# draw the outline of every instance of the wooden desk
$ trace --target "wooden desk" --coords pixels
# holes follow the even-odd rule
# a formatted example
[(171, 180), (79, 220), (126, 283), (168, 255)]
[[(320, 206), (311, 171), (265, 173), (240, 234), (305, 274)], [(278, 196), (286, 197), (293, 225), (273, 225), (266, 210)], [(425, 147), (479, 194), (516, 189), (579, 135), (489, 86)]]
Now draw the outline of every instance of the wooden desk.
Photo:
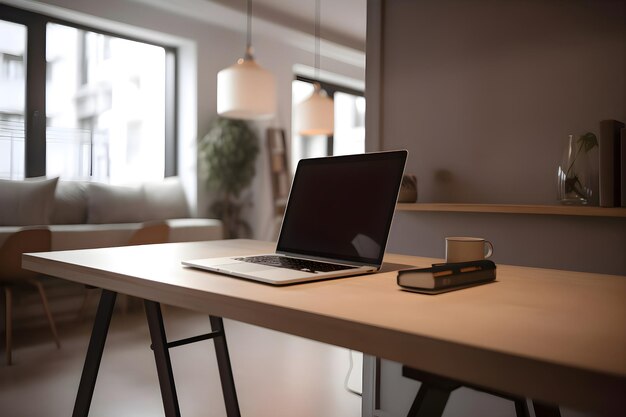
[[(626, 408), (626, 277), (499, 265), (496, 283), (434, 296), (399, 291), (393, 272), (303, 284), (280, 288), (181, 267), (180, 260), (217, 256), (242, 255), (273, 250), (273, 244), (244, 240), (232, 240), (84, 250), (24, 255), (23, 266), (34, 271), (142, 298), (244, 322), (356, 350), (402, 363), (411, 367), (461, 381), (551, 403), (609, 414), (621, 414)], [(427, 266), (433, 259), (388, 254), (386, 262)]]

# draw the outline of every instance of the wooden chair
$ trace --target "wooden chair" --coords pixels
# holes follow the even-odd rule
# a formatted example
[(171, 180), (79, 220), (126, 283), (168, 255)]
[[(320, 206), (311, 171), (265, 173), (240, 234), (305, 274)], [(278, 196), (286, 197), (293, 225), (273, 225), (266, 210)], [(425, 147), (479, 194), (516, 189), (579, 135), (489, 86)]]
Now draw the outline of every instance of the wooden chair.
[(42, 283), (37, 280), (38, 274), (21, 268), (22, 253), (50, 251), (51, 245), (51, 234), (48, 228), (30, 228), (20, 230), (8, 237), (0, 249), (0, 287), (5, 291), (6, 309), (6, 359), (7, 365), (11, 365), (12, 361), (12, 287), (27, 285), (37, 287), (57, 348), (60, 348), (60, 342), (54, 321), (48, 305), (47, 298)]
[[(143, 223), (141, 227), (132, 234), (127, 244), (127, 246), (163, 243), (167, 243), (169, 240), (169, 225), (164, 221), (153, 221)], [(117, 299), (123, 313), (127, 313), (129, 305), (129, 299), (127, 295), (123, 294), (118, 294)], [(88, 291), (85, 295), (83, 302), (79, 310), (79, 316), (82, 314), (88, 302), (90, 291)], [(86, 286), (87, 290), (95, 289), (97, 287)]]
[(167, 223), (163, 221), (155, 221), (153, 222), (149, 222), (143, 223), (141, 228), (134, 232), (134, 233), (129, 240), (128, 245), (139, 245), (148, 244), (167, 243), (169, 240), (169, 227)]
[[(163, 221), (144, 222), (141, 228), (134, 232), (130, 239), (129, 238), (128, 246), (135, 245), (166, 243), (169, 241), (169, 227), (167, 223)], [(123, 314), (127, 313), (129, 306), (130, 300), (129, 296), (122, 294), (118, 294), (118, 298)]]

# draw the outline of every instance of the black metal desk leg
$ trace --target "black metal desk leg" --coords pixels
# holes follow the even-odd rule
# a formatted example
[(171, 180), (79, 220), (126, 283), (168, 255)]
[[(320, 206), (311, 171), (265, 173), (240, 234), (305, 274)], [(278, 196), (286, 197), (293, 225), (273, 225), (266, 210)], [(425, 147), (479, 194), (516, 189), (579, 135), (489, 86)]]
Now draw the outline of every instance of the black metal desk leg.
[(180, 417), (180, 412), (173, 375), (164, 326), (160, 305), (159, 303), (147, 300), (144, 300), (146, 314), (150, 332), (157, 370), (165, 414), (166, 417)]
[(516, 412), (516, 416), (519, 417), (530, 417), (530, 415), (528, 407), (525, 398), (519, 398), (514, 400)]
[(535, 413), (536, 417), (559, 417), (561, 416), (560, 412), (559, 407), (554, 405), (543, 403), (539, 401), (533, 400), (533, 406)]
[(239, 417), (240, 413), (231, 365), (227, 346), (222, 317), (210, 316), (209, 317), (212, 330), (222, 332), (221, 336), (215, 338), (214, 343), (218, 367), (225, 405), (226, 411), (228, 417)]
[(85, 417), (88, 415), (104, 347), (112, 315), (117, 293), (107, 290), (102, 290), (101, 296), (96, 315), (82, 374), (76, 399), (73, 412), (73, 417)]
[(427, 417), (442, 416), (451, 392), (450, 390), (432, 386), (423, 382), (411, 407), (407, 417)]

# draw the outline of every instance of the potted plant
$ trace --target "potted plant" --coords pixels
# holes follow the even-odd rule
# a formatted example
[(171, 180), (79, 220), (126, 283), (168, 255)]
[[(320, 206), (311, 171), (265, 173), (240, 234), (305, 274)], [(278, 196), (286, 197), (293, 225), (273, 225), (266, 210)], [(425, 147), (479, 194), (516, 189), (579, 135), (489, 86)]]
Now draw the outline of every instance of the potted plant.
[(234, 238), (252, 233), (250, 227), (241, 217), (241, 210), (246, 205), (250, 205), (249, 199), (241, 198), (241, 192), (249, 186), (255, 174), (255, 162), (259, 151), (258, 138), (245, 121), (219, 117), (213, 121), (209, 131), (199, 142), (198, 147), (200, 170), (208, 189), (216, 193), (217, 199), (210, 208), (212, 214), (223, 221), (225, 238)]

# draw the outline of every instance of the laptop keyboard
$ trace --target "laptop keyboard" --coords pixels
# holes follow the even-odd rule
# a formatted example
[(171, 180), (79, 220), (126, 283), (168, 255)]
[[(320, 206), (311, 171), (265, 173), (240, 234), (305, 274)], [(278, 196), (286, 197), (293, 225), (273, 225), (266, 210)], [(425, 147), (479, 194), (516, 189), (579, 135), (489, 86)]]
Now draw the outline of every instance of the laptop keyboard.
[(277, 267), (309, 272), (328, 272), (356, 268), (352, 266), (335, 264), (316, 261), (272, 255), (264, 255), (262, 256), (255, 256), (236, 258), (236, 260), (241, 261)]

